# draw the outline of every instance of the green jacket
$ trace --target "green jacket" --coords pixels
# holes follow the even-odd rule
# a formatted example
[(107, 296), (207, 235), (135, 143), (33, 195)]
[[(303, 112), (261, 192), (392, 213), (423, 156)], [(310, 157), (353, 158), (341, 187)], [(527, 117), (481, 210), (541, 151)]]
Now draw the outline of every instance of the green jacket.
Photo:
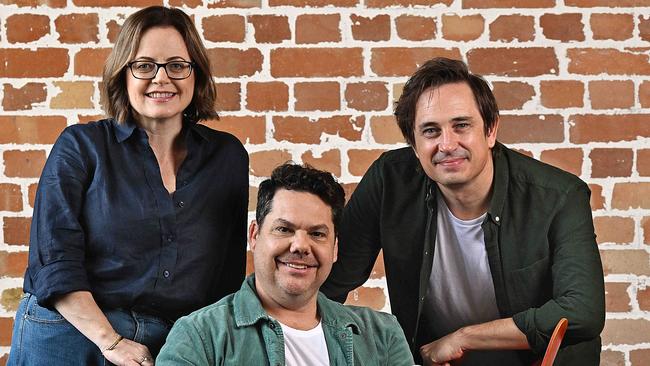
[[(589, 201), (590, 191), (585, 183), (573, 175), (513, 151), (498, 143), (493, 149), (494, 173), (491, 202), (485, 220), (482, 225), (498, 308), (502, 318), (512, 317), (520, 330), (527, 336), (532, 352), (510, 352), (506, 364), (529, 365), (530, 361), (543, 355), (554, 327), (561, 317), (569, 318), (569, 327), (555, 365), (598, 365), (601, 344), (599, 335), (604, 325), (604, 286), (602, 267), (595, 238)], [(331, 298), (342, 301), (349, 291), (363, 284), (369, 276), (380, 248), (383, 254), (392, 311), (400, 322), (417, 361), (421, 345), (432, 341), (423, 305), (430, 276), (436, 237), (436, 185), (423, 171), (411, 147), (385, 152), (368, 170), (346, 206), (340, 227), (338, 259), (321, 291)]]
[[(156, 360), (156, 365), (263, 365), (284, 366), (284, 340), (280, 324), (265, 312), (257, 296), (255, 288), (254, 275), (250, 275), (245, 281), (239, 291), (224, 298), (215, 304), (208, 306), (178, 320), (173, 327), (167, 338), (166, 342)], [(413, 360), (402, 330), (394, 316), (361, 307), (345, 306), (327, 299), (319, 292), (317, 302), (329, 355), (330, 365), (413, 365)]]

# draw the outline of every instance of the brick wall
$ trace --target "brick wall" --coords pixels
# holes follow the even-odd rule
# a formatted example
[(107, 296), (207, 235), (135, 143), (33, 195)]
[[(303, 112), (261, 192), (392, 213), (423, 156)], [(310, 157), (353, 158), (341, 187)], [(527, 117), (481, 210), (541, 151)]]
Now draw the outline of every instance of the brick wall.
[[(426, 59), (438, 55), (464, 59), (474, 72), (486, 75), (493, 86), (503, 115), (498, 139), (508, 145), (579, 176), (591, 185), (593, 214), (606, 277), (607, 321), (603, 336), (603, 365), (650, 365), (650, 0), (164, 0), (1, 0), (0, 11), (0, 222), (0, 365), (4, 365), (11, 342), (10, 330), (19, 297), (27, 257), (29, 228), (38, 176), (53, 142), (65, 126), (101, 117), (98, 87), (102, 64), (126, 15), (140, 6), (155, 4), (181, 6), (192, 15), (208, 47), (218, 81), (220, 120), (207, 123), (212, 127), (232, 132), (245, 143), (251, 157), (251, 211), (257, 186), (275, 164), (291, 159), (333, 171), (351, 192), (370, 163), (384, 150), (404, 145), (390, 113), (408, 75)], [(352, 294), (349, 301), (389, 310), (382, 265), (378, 264), (367, 285)]]

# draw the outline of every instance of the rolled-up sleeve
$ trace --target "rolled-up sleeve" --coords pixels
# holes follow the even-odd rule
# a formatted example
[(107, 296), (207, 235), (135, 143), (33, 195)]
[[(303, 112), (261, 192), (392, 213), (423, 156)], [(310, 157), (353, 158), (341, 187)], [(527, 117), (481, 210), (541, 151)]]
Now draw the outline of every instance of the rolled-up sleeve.
[(79, 219), (88, 176), (78, 142), (70, 128), (64, 131), (55, 144), (49, 156), (39, 181), (32, 221), (30, 237), (30, 251), (28, 269), (26, 280), (26, 290), (37, 296), (39, 305), (49, 307), (56, 296), (79, 290), (91, 290), (84, 265), (85, 249), (85, 238), (84, 231)]
[(540, 307), (529, 309), (514, 315), (513, 319), (518, 328), (525, 334), (533, 351), (538, 354), (543, 354), (548, 344), (549, 339), (558, 320), (564, 317), (568, 319), (569, 325), (564, 340), (565, 344), (574, 344), (598, 337), (604, 326), (605, 310), (604, 284), (602, 266), (595, 238), (589, 198), (590, 193), (588, 187), (583, 183), (566, 193), (565, 201), (555, 215), (548, 230), (548, 242), (551, 247), (552, 261), (550, 272), (552, 276), (552, 298)]

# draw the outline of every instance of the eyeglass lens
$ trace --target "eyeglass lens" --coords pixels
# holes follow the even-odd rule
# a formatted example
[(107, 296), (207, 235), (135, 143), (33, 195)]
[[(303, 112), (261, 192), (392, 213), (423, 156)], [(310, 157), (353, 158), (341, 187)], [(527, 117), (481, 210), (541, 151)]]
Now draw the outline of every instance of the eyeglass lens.
[(163, 64), (160, 64), (149, 61), (135, 61), (129, 65), (134, 77), (144, 79), (154, 79), (160, 67), (164, 67), (168, 77), (174, 79), (183, 79), (189, 77), (192, 67), (190, 62), (180, 61), (174, 61)]

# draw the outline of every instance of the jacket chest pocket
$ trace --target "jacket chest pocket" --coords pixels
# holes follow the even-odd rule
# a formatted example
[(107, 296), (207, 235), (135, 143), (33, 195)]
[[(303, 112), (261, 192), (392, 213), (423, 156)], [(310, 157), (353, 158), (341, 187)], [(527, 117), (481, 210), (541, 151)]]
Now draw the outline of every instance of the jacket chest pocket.
[(553, 284), (552, 281), (549, 257), (544, 257), (525, 267), (518, 269), (512, 271), (508, 277), (508, 286), (510, 290), (510, 299), (514, 313), (533, 307), (537, 307), (542, 305), (551, 297)]

